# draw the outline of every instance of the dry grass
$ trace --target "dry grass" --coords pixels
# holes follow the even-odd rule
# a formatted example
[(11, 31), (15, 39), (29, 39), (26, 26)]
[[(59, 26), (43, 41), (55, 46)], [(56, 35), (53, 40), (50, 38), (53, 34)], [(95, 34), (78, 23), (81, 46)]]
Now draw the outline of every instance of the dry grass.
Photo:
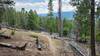
[[(62, 49), (63, 45), (63, 42), (61, 40), (55, 39), (51, 39), (50, 36), (40, 33), (42, 32), (38, 32), (28, 31), (18, 30), (17, 32), (16, 30), (14, 36), (12, 36), (12, 39), (4, 40), (6, 39), (2, 40), (0, 38), (0, 42), (9, 43), (16, 45), (22, 45), (27, 42), (28, 42), (28, 44), (26, 50), (24, 51), (15, 50), (2, 47), (0, 47), (1, 52), (0, 50), (0, 55), (5, 56), (58, 56), (62, 53), (60, 53), (63, 48)], [(43, 45), (42, 50), (42, 51), (37, 50), (36, 45), (36, 41), (35, 43), (36, 38), (33, 37), (36, 36), (39, 38), (39, 42), (42, 43), (42, 47)], [(11, 34), (12, 30), (7, 29), (4, 29), (0, 30), (0, 32), (7, 31), (3, 34), (11, 36)]]
[(57, 39), (52, 39), (52, 42), (53, 46), (57, 47), (55, 46), (61, 46), (62, 45), (62, 41)]
[[(15, 33), (13, 37), (12, 35), (12, 39), (6, 39), (8, 40), (3, 39), (2, 41), (0, 38), (0, 42), (8, 43), (16, 45), (22, 45), (27, 42), (28, 42), (28, 43), (27, 47), (25, 51), (17, 51), (15, 50), (2, 47), (0, 47), (0, 50), (3, 50), (1, 51), (0, 52), (0, 55), (3, 55), (8, 56), (9, 53), (9, 56), (53, 56), (53, 52), (50, 50), (53, 49), (49, 46), (53, 45), (49, 42), (51, 41), (48, 36), (42, 34), (38, 32), (27, 31), (23, 31), (19, 30), (21, 31), (15, 31)], [(36, 38), (34, 38), (31, 36), (29, 35), (38, 36), (41, 43), (43, 44), (44, 48), (43, 47), (42, 51), (39, 51), (37, 50), (35, 42)], [(7, 35), (11, 36), (11, 32), (13, 31), (5, 28), (1, 30), (0, 31), (0, 32), (7, 31), (3, 34), (5, 35)], [(13, 52), (8, 52), (8, 51), (12, 51)]]

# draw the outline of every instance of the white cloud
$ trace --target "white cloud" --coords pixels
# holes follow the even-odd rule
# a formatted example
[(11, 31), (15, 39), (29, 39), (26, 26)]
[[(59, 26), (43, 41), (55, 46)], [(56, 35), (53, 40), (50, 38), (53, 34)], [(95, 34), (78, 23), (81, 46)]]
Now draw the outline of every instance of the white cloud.
[(41, 14), (48, 13), (48, 10), (44, 8), (40, 8), (36, 10), (38, 14)]
[[(24, 8), (29, 11), (31, 9), (36, 10), (38, 14), (44, 13), (48, 13), (48, 8), (47, 10), (48, 4), (48, 0), (45, 0), (45, 2), (40, 2), (28, 3), (30, 2), (26, 3), (20, 2), (16, 2), (15, 7), (17, 10), (21, 10), (21, 8)], [(75, 7), (71, 6), (69, 3), (70, 0), (62, 0), (62, 11), (65, 12), (66, 10), (66, 12), (70, 11), (74, 11), (75, 9)], [(57, 12), (58, 10), (58, 0), (53, 0), (53, 8), (54, 12)]]
[(36, 10), (38, 14), (41, 13), (47, 13), (48, 12), (46, 8), (47, 4), (48, 3), (41, 2), (33, 3), (29, 3), (17, 2), (15, 5), (16, 10), (20, 11), (22, 7), (23, 8), (24, 8), (28, 11), (31, 9)]
[[(74, 8), (73, 6), (69, 4), (70, 0), (62, 0), (62, 10), (63, 12), (74, 11), (75, 10), (75, 6)], [(53, 1), (54, 7), (55, 8), (53, 8), (55, 12), (57, 12), (59, 7), (58, 6), (58, 0), (54, 0), (56, 1)]]
[(31, 9), (33, 6), (31, 3), (25, 3), (19, 2), (15, 4), (16, 11), (17, 10), (21, 10), (21, 8), (25, 8), (27, 10)]
[(37, 3), (33, 3), (32, 2), (33, 6), (38, 6), (39, 7), (40, 6), (41, 7), (49, 5), (47, 4), (49, 3), (41, 2), (35, 2)]

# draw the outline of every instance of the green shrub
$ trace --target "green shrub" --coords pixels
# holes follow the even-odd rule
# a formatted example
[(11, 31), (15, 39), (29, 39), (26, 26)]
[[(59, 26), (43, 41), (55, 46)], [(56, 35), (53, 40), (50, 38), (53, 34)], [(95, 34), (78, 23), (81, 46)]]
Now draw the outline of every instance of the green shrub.
[(80, 41), (81, 40), (84, 41), (88, 39), (85, 37), (81, 37)]
[(99, 42), (100, 42), (100, 32), (96, 34), (96, 41)]
[(84, 36), (84, 35), (79, 39), (83, 40), (87, 40), (86, 41), (90, 40), (90, 36)]
[(12, 30), (11, 35), (15, 35), (15, 30)]
[(68, 31), (64, 29), (63, 31), (63, 35), (66, 36), (67, 36)]

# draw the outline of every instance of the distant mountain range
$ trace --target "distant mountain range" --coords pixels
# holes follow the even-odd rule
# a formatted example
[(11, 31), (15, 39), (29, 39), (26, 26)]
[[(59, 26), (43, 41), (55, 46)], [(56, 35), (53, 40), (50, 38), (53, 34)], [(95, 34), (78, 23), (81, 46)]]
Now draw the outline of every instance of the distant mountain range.
[[(62, 18), (73, 19), (74, 12), (62, 12)], [(40, 16), (47, 16), (47, 14), (37, 14)], [(54, 13), (54, 16), (58, 16), (58, 13)]]

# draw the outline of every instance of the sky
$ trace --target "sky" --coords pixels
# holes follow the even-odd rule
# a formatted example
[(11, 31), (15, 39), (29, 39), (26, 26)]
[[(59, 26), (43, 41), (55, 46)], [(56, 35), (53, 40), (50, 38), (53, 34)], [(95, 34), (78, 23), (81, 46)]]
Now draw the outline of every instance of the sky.
[[(22, 7), (23, 8), (25, 8), (28, 12), (31, 8), (33, 10), (36, 10), (38, 14), (44, 14), (48, 13), (48, 4), (49, 0), (16, 0), (16, 2), (15, 6), (16, 10), (20, 11)], [(62, 0), (62, 12), (71, 12), (75, 11), (76, 8), (72, 6), (69, 4), (70, 0)], [(54, 13), (58, 12), (58, 0), (53, 0), (53, 11)]]
[[(49, 2), (49, 0), (15, 0), (16, 3), (15, 3), (15, 7), (17, 11), (20, 11), (21, 10), (21, 8), (25, 8), (25, 10), (29, 11), (31, 9), (34, 11), (35, 10), (37, 11), (38, 15), (42, 16), (41, 15), (43, 16), (46, 15), (48, 13), (48, 2)], [(70, 19), (73, 19), (74, 11), (76, 10), (76, 7), (74, 7), (69, 3), (70, 2), (70, 0), (62, 0), (62, 12), (64, 12), (64, 13), (62, 13), (63, 16), (62, 17), (66, 17)], [(56, 13), (58, 12), (58, 0), (53, 0), (53, 12)], [(95, 0), (95, 1), (99, 1), (99, 0)], [(66, 12), (66, 13), (65, 13)]]

